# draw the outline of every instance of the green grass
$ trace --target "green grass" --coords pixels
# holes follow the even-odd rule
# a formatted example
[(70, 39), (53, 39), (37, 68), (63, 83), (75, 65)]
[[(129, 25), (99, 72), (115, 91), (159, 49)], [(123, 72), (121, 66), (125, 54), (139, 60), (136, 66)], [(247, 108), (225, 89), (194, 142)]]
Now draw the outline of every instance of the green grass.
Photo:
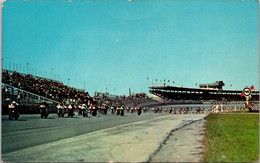
[(253, 162), (259, 160), (259, 114), (211, 114), (206, 117), (206, 125), (205, 134), (206, 138), (204, 142), (206, 149), (203, 155), (203, 160), (207, 162)]

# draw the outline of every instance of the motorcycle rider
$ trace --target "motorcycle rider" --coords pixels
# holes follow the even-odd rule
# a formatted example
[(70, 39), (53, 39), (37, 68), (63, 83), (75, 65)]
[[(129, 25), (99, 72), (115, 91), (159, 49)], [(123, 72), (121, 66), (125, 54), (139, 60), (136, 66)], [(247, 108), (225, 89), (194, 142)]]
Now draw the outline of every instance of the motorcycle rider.
[(19, 116), (19, 110), (18, 103), (17, 103), (14, 101), (8, 105), (8, 107), (10, 110), (9, 111), (9, 115), (12, 113), (10, 112), (12, 108), (16, 113), (18, 118)]
[(101, 111), (101, 114), (106, 115), (106, 108), (105, 104), (102, 104), (101, 109), (100, 107)]
[(92, 107), (92, 115), (95, 116), (97, 115), (97, 107), (95, 103)]
[(56, 108), (58, 109), (63, 107), (63, 103), (59, 103)]
[(142, 111), (142, 109), (140, 105), (137, 107), (137, 114), (140, 115)]
[(201, 109), (202, 108), (198, 107), (195, 112), (197, 113), (195, 114), (200, 113)]
[(18, 103), (17, 103), (14, 101), (8, 105), (11, 107), (12, 106), (16, 106), (14, 107), (18, 106)]
[(57, 113), (59, 116), (59, 109), (61, 109), (63, 115), (65, 113), (64, 108), (64, 107), (63, 103), (59, 103), (56, 108), (57, 108)]
[(120, 115), (123, 116), (124, 114), (124, 108), (123, 104), (120, 108)]
[[(73, 118), (74, 112), (75, 107), (73, 103), (71, 103), (67, 106), (68, 112), (67, 110), (68, 114), (69, 117), (69, 114), (70, 110), (72, 113), (71, 117), (72, 116)], [(72, 109), (72, 110), (71, 111), (71, 109)]]
[(115, 108), (116, 108), (114, 104), (112, 104), (111, 109), (111, 114), (115, 114), (114, 113)]
[(134, 106), (132, 106), (130, 110), (131, 110), (131, 113), (135, 112), (134, 111)]
[(79, 104), (77, 108), (78, 114), (78, 115), (82, 115), (82, 104)]
[(86, 104), (83, 103), (81, 107), (82, 112), (86, 111), (85, 112), (85, 114), (89, 112), (89, 109)]
[(131, 107), (127, 106), (126, 110), (129, 114), (130, 110), (130, 108)]
[(44, 102), (46, 101), (44, 99), (43, 101), (39, 106), (40, 108), (40, 105), (44, 105), (46, 107), (47, 111), (47, 113), (46, 113), (48, 116), (49, 112), (49, 107), (48, 103)]
[(169, 109), (169, 113), (171, 114), (173, 109), (171, 106)]
[(120, 115), (121, 107), (119, 104), (116, 109), (116, 115)]
[(178, 114), (181, 114), (182, 110), (183, 110), (181, 106), (178, 112)]

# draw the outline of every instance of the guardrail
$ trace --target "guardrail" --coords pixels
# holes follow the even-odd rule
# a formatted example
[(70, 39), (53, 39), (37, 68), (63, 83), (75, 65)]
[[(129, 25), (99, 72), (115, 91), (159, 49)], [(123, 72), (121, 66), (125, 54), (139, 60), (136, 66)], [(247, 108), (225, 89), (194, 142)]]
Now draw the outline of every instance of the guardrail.
[[(10, 93), (10, 97), (6, 97), (10, 99), (8, 100), (13, 100), (17, 101), (16, 97), (14, 100), (14, 96), (18, 96), (18, 91), (20, 91), (23, 95), (23, 99), (22, 101), (26, 103), (33, 103), (38, 102), (43, 100), (47, 102), (48, 103), (53, 103), (58, 104), (59, 102), (42, 96), (29, 92), (13, 86), (3, 83), (2, 84), (3, 86), (8, 89), (9, 93)], [(5, 95), (4, 92), (2, 92), (3, 94), (1, 95)], [(4, 101), (7, 99), (2, 100)]]

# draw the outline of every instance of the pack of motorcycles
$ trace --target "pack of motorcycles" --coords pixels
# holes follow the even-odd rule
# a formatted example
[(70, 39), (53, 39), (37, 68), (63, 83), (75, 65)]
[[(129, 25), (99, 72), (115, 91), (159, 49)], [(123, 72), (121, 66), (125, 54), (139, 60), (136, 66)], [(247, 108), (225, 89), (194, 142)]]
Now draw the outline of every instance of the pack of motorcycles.
[[(96, 105), (92, 105), (88, 106), (84, 104), (81, 104), (77, 106), (78, 115), (80, 115), (84, 117), (88, 117), (90, 115), (95, 116), (98, 114), (97, 113), (105, 115), (107, 114), (108, 107), (107, 105), (103, 105), (99, 108), (96, 107)], [(68, 117), (72, 117), (75, 115), (73, 110), (77, 108), (72, 104), (68, 105), (59, 104), (57, 107), (57, 113), (58, 117), (63, 117), (67, 112), (68, 116)], [(9, 112), (9, 119), (12, 120), (13, 118), (18, 121), (19, 116), (18, 103), (14, 102), (9, 105), (8, 104)], [(123, 106), (118, 106), (112, 105), (110, 110), (112, 115), (116, 114), (117, 115), (124, 116), (125, 110)], [(125, 112), (128, 112), (132, 113), (137, 112), (138, 115), (141, 115), (142, 111), (144, 112), (148, 111), (148, 107), (140, 108), (142, 107), (135, 107), (137, 108), (131, 107), (127, 107)], [(49, 114), (49, 109), (47, 105), (41, 104), (39, 106), (41, 118), (47, 118)], [(174, 111), (175, 115), (176, 113), (181, 114), (181, 113), (186, 114), (193, 109), (191, 108), (180, 108), (180, 109), (176, 111), (176, 109), (171, 107), (168, 111), (171, 113)], [(204, 111), (204, 108), (202, 108), (198, 107), (195, 111), (196, 114), (202, 112), (200, 111)], [(159, 113), (164, 109), (160, 108), (155, 108), (153, 109), (155, 113)]]
[[(106, 105), (102, 105), (99, 109), (94, 105), (88, 106), (84, 104), (81, 104), (77, 106), (78, 115), (82, 115), (84, 117), (88, 117), (89, 115), (96, 116), (99, 110), (99, 114), (107, 115), (108, 106)], [(57, 108), (57, 113), (58, 117), (64, 117), (64, 116), (67, 112), (68, 116), (68, 117), (72, 117), (76, 114), (74, 114), (74, 110), (76, 109), (75, 105), (72, 104), (68, 105), (58, 104), (56, 108)], [(15, 120), (18, 120), (19, 116), (18, 104), (14, 102), (9, 105), (8, 104), (9, 112), (9, 118), (11, 121), (14, 117)], [(112, 115), (116, 114), (117, 115), (124, 116), (125, 112), (124, 110), (125, 110), (123, 106), (119, 107), (121, 106), (115, 107), (117, 106), (111, 106), (111, 113)], [(49, 114), (49, 110), (48, 106), (42, 104), (38, 106), (40, 113), (41, 118), (47, 118)], [(135, 109), (136, 110), (138, 115), (141, 115), (142, 111), (142, 108), (140, 107), (133, 109), (132, 107), (131, 109), (127, 107), (126, 109), (127, 111), (133, 113)], [(144, 112), (147, 111), (148, 108), (143, 108)]]

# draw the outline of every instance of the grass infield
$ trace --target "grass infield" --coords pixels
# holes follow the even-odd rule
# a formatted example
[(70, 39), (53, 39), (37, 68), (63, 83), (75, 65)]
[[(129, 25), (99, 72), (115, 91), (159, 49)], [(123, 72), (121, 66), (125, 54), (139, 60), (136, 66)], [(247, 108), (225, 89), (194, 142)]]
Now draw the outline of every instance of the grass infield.
[(203, 154), (203, 161), (210, 162), (253, 162), (259, 160), (259, 114), (211, 114), (205, 118), (207, 120), (205, 125), (205, 139), (203, 142), (206, 148)]

